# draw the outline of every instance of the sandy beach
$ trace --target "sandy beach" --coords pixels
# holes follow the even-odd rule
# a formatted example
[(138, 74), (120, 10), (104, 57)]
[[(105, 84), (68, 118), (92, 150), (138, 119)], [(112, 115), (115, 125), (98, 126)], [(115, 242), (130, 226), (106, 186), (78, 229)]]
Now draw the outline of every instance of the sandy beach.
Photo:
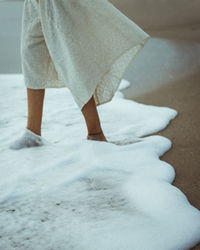
[[(200, 92), (200, 35), (199, 2), (190, 3), (186, 0), (169, 1), (153, 0), (129, 1), (109, 0), (126, 15), (152, 36), (124, 76), (130, 83), (130, 87), (121, 87), (125, 100), (117, 96), (109, 103), (98, 108), (104, 131), (110, 141), (128, 147), (117, 147), (113, 144), (103, 145), (86, 141), (84, 137), (86, 130), (82, 117), (67, 89), (47, 89), (43, 122), (43, 134), (48, 143), (42, 148), (25, 148), (18, 152), (7, 148), (19, 135), (27, 121), (26, 90), (23, 86), (22, 75), (0, 76), (1, 94), (0, 105), (3, 111), (0, 120), (0, 127), (3, 135), (0, 140), (1, 176), (0, 214), (1, 232), (0, 249), (26, 249), (37, 244), (37, 250), (52, 249), (64, 249), (69, 246), (74, 249), (105, 249), (151, 249), (155, 250), (174, 249), (189, 249), (199, 238), (200, 226), (199, 222), (200, 198), (200, 138), (199, 134), (200, 110), (199, 100)], [(12, 74), (21, 73), (20, 48), (21, 18), (23, 1), (0, 1), (0, 35), (1, 43), (0, 50), (3, 60), (0, 60), (0, 73)], [(191, 249), (200, 250), (200, 243)], [(141, 142), (134, 139), (144, 137)], [(112, 132), (115, 123), (116, 133)], [(175, 118), (175, 109), (178, 114)]]
[[(173, 185), (180, 189), (187, 197), (190, 203), (197, 208), (200, 209), (200, 183), (199, 179), (200, 173), (200, 157), (199, 159), (200, 150), (199, 146), (200, 142), (199, 132), (200, 114), (199, 98), (200, 94), (200, 73), (197, 73), (177, 82), (165, 85), (156, 90), (138, 97), (133, 98), (133, 100), (146, 104), (160, 106), (167, 106), (176, 109), (179, 113), (177, 117), (171, 122), (167, 128), (157, 134), (167, 137), (172, 141), (172, 148), (160, 158), (162, 160), (168, 162), (175, 168), (176, 176)], [(122, 91), (126, 97), (132, 98), (130, 89)], [(200, 244), (199, 244), (192, 249), (194, 250), (200, 250)], [(134, 92), (134, 88), (132, 88), (132, 95)]]

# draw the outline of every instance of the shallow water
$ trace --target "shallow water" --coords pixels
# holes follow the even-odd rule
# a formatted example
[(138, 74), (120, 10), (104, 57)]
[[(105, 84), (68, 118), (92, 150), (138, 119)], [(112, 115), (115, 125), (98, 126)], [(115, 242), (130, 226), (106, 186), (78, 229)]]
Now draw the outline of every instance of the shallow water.
[[(19, 150), (9, 150), (9, 145), (23, 134), (27, 118), (26, 90), (24, 84), (22, 75), (0, 75), (1, 90), (0, 107), (1, 111), (0, 122), (1, 133), (0, 144), (1, 173), (0, 178), (0, 249), (35, 249), (35, 244), (39, 250), (55, 249), (100, 250), (132, 249), (147, 250), (188, 249), (200, 241), (200, 211), (190, 204), (183, 192), (171, 184), (175, 177), (174, 167), (158, 158), (172, 147), (170, 139), (160, 136), (151, 134), (163, 129), (177, 116), (177, 111), (167, 107), (160, 107), (147, 105), (124, 99), (121, 92), (117, 91), (111, 102), (98, 106), (99, 115), (104, 133), (110, 143), (86, 140), (87, 131), (84, 119), (67, 88), (57, 89), (46, 89), (43, 115), (42, 135), (49, 143), (41, 147), (26, 148)], [(129, 87), (129, 82), (122, 80), (119, 90)]]

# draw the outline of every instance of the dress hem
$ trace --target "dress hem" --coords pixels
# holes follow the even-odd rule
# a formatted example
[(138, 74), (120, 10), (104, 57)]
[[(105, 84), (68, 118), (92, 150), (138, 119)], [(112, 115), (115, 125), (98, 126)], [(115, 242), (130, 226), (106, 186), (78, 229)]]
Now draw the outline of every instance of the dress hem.
[[(97, 81), (90, 93), (85, 100), (81, 100), (77, 97), (78, 96), (74, 97), (77, 104), (80, 110), (82, 109), (85, 104), (89, 101), (92, 96), (94, 96), (94, 98), (96, 106), (107, 103), (107, 102), (111, 101), (115, 94), (127, 70), (137, 55), (151, 37), (150, 35), (147, 35), (141, 42), (127, 49), (120, 54), (110, 65), (109, 70), (106, 71), (103, 75), (100, 80)], [(62, 80), (57, 79), (53, 80), (44, 80), (38, 79), (39, 83), (43, 82), (43, 85), (39, 87), (34, 87), (38, 85), (34, 83), (33, 85), (25, 84), (27, 88), (34, 89), (56, 88), (68, 88), (66, 82)], [(120, 62), (125, 54), (134, 49), (136, 49), (136, 50), (124, 63), (125, 66), (122, 69), (122, 71), (117, 71), (117, 73), (113, 74), (112, 72), (112, 68), (118, 60), (118, 62)], [(113, 81), (112, 85), (113, 87), (114, 88), (109, 88), (109, 82), (110, 82)], [(101, 98), (105, 92), (106, 94), (106, 98), (102, 99)], [(105, 79), (107, 76), (108, 80), (106, 81)], [(99, 90), (100, 94), (97, 94)], [(102, 83), (104, 83), (102, 88)]]
[[(82, 109), (84, 105), (88, 102), (93, 95), (95, 100), (96, 106), (107, 103), (107, 102), (111, 101), (115, 94), (124, 76), (124, 75), (131, 64), (144, 46), (151, 37), (151, 36), (148, 35), (147, 37), (142, 40), (139, 44), (135, 45), (130, 48), (126, 49), (120, 56), (111, 63), (109, 70), (104, 73), (100, 81), (98, 81), (88, 98), (79, 105), (79, 108)], [(105, 99), (107, 100), (101, 101), (99, 100), (98, 95), (96, 92), (99, 84), (100, 86), (102, 82), (104, 82), (106, 77), (110, 77), (115, 78), (114, 83), (114, 89), (110, 90), (108, 87), (109, 95), (108, 93), (108, 98)], [(125, 64), (125, 66), (118, 76), (114, 75), (111, 73), (112, 69), (112, 66), (119, 60), (123, 57), (123, 55), (134, 48), (137, 49), (136, 51), (131, 57)], [(105, 86), (103, 90), (104, 92), (108, 84), (105, 84)]]

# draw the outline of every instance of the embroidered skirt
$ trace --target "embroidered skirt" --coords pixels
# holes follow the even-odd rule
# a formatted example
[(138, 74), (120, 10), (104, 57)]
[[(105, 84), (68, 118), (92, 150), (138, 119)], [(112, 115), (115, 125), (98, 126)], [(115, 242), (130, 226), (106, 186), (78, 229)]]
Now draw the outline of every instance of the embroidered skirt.
[(36, 89), (68, 87), (76, 103), (81, 110), (93, 95), (97, 106), (110, 101), (118, 88), (125, 72), (137, 54), (144, 46), (150, 36), (135, 23), (115, 7), (108, 0), (25, 0), (23, 8), (21, 40), (21, 53), (22, 71), (24, 78), (24, 82), (27, 88)]

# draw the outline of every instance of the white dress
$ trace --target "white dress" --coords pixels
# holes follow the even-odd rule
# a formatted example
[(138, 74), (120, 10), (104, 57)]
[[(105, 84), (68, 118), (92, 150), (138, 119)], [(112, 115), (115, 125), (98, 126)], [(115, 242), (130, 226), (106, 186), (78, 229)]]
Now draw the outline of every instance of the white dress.
[(132, 61), (150, 37), (146, 32), (121, 12), (107, 0), (25, 0), (23, 8), (21, 40), (21, 51), (22, 71), (24, 78), (24, 82), (27, 88), (36, 89), (68, 87), (76, 103), (81, 110), (93, 95), (97, 106), (110, 101), (118, 88), (125, 72)]

